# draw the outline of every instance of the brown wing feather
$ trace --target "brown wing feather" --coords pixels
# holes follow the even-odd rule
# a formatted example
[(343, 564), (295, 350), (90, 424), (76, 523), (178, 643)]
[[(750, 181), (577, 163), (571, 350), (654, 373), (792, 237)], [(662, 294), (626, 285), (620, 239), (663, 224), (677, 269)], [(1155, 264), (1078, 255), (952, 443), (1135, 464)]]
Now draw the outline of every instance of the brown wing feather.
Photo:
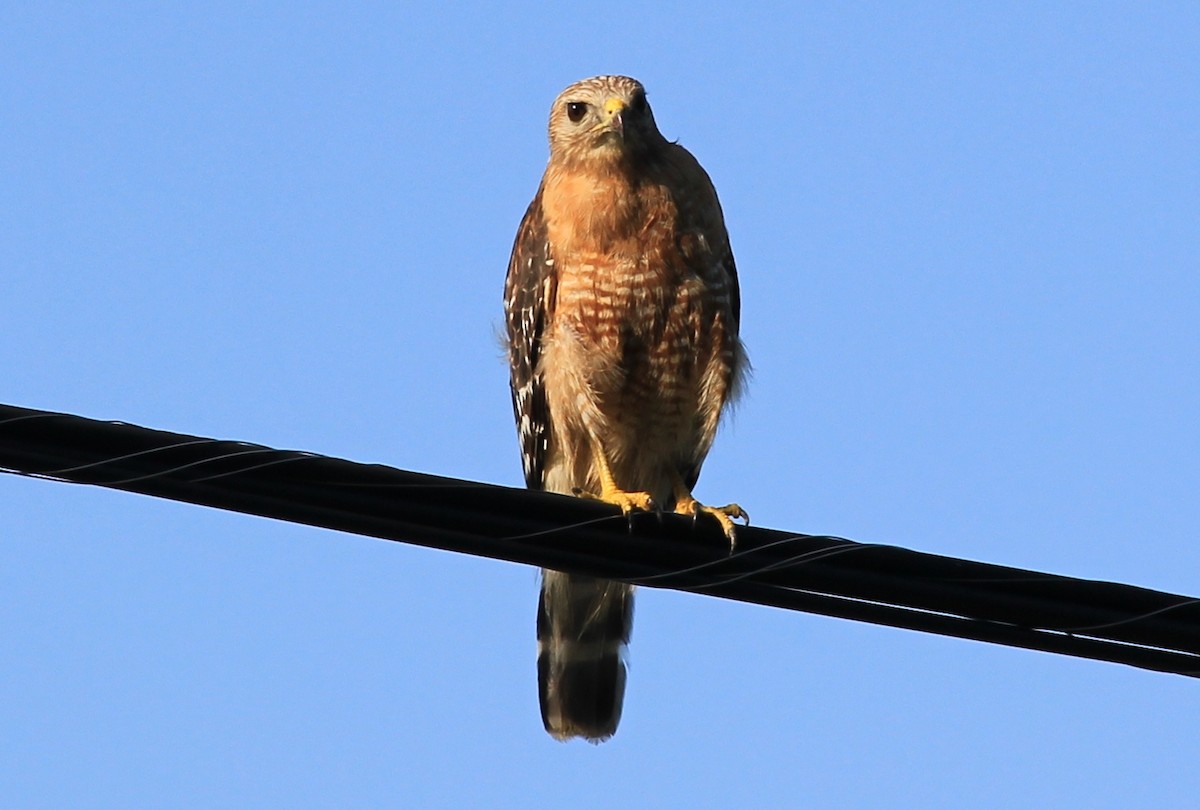
[(542, 208), (542, 195), (540, 189), (524, 215), (517, 232), (505, 282), (505, 311), (512, 403), (521, 449), (526, 486), (533, 489), (543, 489), (550, 428), (546, 393), (538, 369), (543, 334), (550, 319), (554, 302), (555, 275)]
[[(748, 366), (739, 339), (741, 301), (737, 270), (716, 191), (708, 174), (692, 154), (675, 142), (665, 153), (673, 194), (680, 207), (681, 228), (686, 231), (697, 231), (703, 235), (709, 249), (685, 255), (685, 260), (691, 263), (694, 271), (707, 278), (714, 298), (725, 302), (721, 315), (733, 353), (725, 390), (726, 399), (716, 405), (721, 409), (737, 395)], [(695, 488), (707, 450), (706, 444), (694, 462), (678, 471), (689, 489)]]
[[(721, 271), (725, 274), (729, 301), (729, 326), (736, 345), (734, 366), (730, 371), (730, 399), (736, 398), (744, 381), (744, 375), (747, 374), (748, 365), (738, 339), (741, 305), (739, 284), (735, 261), (731, 251), (727, 250), (721, 264)], [(679, 471), (689, 490), (696, 488), (705, 457), (701, 456), (693, 465)]]

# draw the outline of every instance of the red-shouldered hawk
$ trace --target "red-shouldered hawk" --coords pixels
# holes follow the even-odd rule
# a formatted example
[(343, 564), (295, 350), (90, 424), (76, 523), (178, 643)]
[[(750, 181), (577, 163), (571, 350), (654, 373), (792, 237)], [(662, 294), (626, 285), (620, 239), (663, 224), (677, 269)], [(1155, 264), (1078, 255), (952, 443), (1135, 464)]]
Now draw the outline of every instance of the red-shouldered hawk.
[[(691, 495), (725, 407), (736, 395), (748, 364), (739, 337), (740, 298), (735, 266), (718, 199), (708, 175), (688, 151), (661, 136), (639, 81), (623, 76), (598, 76), (571, 85), (554, 101), (549, 120), (550, 159), (540, 186), (519, 227), (506, 277), (505, 302), (512, 399), (528, 487), (595, 497), (629, 511), (666, 507), (684, 515), (712, 514), (732, 543), (735, 518), (746, 518), (740, 506), (707, 507)], [(632, 620), (632, 585), (545, 570), (537, 620), (539, 696), (545, 730), (558, 739), (580, 736), (597, 743), (614, 734), (621, 714), (626, 673), (621, 650), (628, 642)]]

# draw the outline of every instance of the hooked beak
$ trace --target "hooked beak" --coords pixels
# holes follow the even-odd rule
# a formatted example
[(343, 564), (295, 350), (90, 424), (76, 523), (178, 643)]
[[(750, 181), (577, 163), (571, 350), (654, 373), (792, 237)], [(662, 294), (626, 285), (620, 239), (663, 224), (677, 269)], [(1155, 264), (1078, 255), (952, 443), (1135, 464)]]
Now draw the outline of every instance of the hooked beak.
[(625, 133), (624, 115), (626, 108), (626, 103), (621, 99), (613, 97), (607, 100), (604, 105), (604, 120), (605, 124), (611, 131), (615, 132), (618, 137), (623, 140)]

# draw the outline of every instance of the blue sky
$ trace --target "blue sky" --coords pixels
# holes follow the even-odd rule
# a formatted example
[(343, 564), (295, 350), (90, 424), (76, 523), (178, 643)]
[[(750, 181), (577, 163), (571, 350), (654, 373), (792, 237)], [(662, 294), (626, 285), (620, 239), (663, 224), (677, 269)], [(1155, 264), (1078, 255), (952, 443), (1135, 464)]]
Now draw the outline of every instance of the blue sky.
[[(581, 10), (520, 3), (404, 8), (397, 4), (9, 4), (0, 14), (0, 401), (511, 485), (521, 480), (498, 334), (502, 281), (512, 237), (544, 167), (547, 106), (564, 85), (597, 72), (625, 72), (645, 82), (661, 128), (699, 156), (720, 191), (742, 279), (745, 336), (756, 370), (747, 397), (710, 456), (697, 495), (746, 505), (758, 525), (840, 536), (1003, 564), (1200, 595), (1200, 12), (1194, 4), (766, 4), (753, 8), (609, 3)], [(15, 807), (730, 806), (773, 804), (836, 807), (1190, 806), (1200, 791), (1200, 683), (1185, 678), (667, 592), (641, 590), (624, 723), (607, 745), (557, 744), (541, 731), (536, 702), (533, 625), (538, 580), (532, 569), (101, 490), (5, 476), (0, 485), (0, 782)]]

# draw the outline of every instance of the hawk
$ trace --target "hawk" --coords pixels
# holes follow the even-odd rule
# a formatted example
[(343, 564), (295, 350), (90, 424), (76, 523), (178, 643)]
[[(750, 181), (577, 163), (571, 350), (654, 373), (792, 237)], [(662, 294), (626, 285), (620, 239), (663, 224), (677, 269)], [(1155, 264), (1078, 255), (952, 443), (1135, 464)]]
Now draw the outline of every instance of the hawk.
[[(598, 76), (570, 85), (554, 100), (549, 119), (550, 158), (539, 188), (518, 229), (505, 283), (506, 334), (513, 406), (527, 487), (600, 499), (629, 512), (667, 508), (684, 515), (714, 517), (732, 543), (735, 519), (748, 517), (736, 503), (716, 508), (699, 504), (691, 494), (724, 410), (737, 395), (748, 365), (739, 336), (740, 298), (736, 269), (716, 192), (706, 172), (688, 151), (659, 133), (642, 84), (625, 76)], [(561, 741), (577, 736), (598, 743), (615, 734), (623, 703), (625, 666), (622, 656), (632, 625), (632, 585), (545, 569), (537, 617), (539, 699), (545, 730)]]

